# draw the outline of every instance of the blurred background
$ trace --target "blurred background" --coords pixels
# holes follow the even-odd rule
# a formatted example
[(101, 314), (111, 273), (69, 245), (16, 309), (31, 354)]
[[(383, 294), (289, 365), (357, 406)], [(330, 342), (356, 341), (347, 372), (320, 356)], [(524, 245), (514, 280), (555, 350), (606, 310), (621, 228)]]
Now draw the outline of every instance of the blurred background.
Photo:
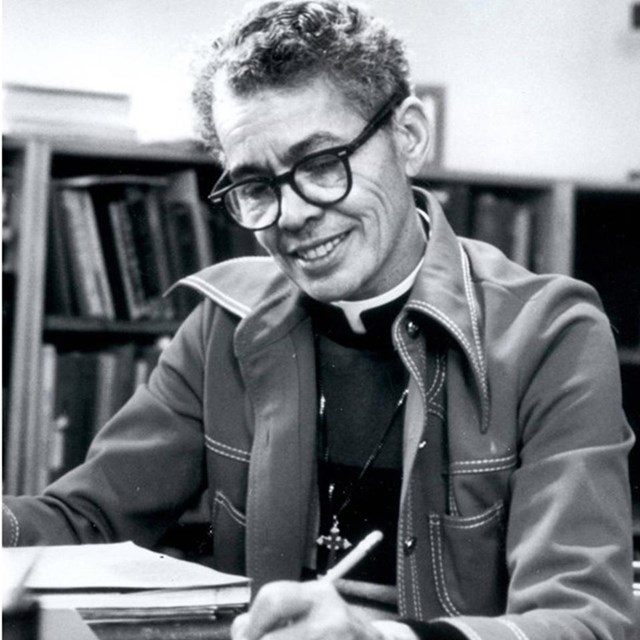
[[(556, 177), (622, 179), (640, 167), (640, 30), (632, 25), (633, 2), (625, 0), (446, 0), (371, 0), (368, 4), (377, 14), (391, 22), (410, 47), (414, 81), (446, 87), (446, 124), (444, 134), (444, 162), (447, 168)], [(189, 51), (235, 14), (244, 3), (221, 0), (56, 0), (3, 0), (3, 78), (5, 82), (130, 94), (136, 127), (144, 138), (183, 136), (190, 125), (187, 101)]]

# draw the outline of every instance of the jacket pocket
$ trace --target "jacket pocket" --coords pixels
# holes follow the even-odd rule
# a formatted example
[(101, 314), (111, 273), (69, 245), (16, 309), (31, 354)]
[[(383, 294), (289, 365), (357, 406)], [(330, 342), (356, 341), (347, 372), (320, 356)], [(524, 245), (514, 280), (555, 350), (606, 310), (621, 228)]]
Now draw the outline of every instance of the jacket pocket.
[(212, 510), (213, 544), (213, 553), (216, 568), (231, 573), (243, 573), (245, 569), (245, 546), (246, 518), (245, 514), (235, 507), (226, 495), (219, 490), (214, 494)]
[(434, 514), (430, 515), (429, 526), (432, 561), (437, 596), (443, 609), (450, 615), (496, 615), (505, 612), (508, 579), (505, 555), (505, 516), (504, 501), (498, 501), (490, 508), (476, 516), (468, 517)]

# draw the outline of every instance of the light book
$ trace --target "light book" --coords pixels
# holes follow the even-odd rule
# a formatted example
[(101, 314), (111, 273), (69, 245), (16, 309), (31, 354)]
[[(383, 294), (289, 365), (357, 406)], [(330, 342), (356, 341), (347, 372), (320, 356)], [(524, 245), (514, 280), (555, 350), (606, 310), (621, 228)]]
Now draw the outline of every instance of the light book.
[(156, 615), (165, 609), (178, 613), (180, 609), (194, 609), (245, 606), (250, 600), (250, 582), (247, 577), (223, 573), (207, 567), (143, 549), (132, 542), (110, 544), (9, 548), (2, 549), (6, 592), (7, 584), (21, 577), (25, 591), (37, 599), (43, 608), (65, 608), (98, 610), (145, 610)]

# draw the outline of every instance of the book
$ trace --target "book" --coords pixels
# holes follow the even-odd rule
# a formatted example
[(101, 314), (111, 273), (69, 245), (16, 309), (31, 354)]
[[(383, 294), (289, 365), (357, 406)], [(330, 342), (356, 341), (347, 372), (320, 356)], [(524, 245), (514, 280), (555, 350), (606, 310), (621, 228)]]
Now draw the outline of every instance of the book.
[(79, 314), (79, 310), (76, 293), (76, 289), (73, 285), (71, 276), (72, 270), (69, 241), (66, 237), (64, 216), (58, 198), (52, 193), (50, 199), (50, 212), (48, 230), (46, 262), (47, 266), (45, 290), (45, 313), (54, 315), (75, 316)]
[(150, 317), (168, 319), (172, 317), (171, 306), (163, 297), (164, 290), (170, 286), (171, 278), (169, 274), (167, 251), (159, 217), (160, 213), (155, 194), (152, 190), (146, 190), (136, 185), (128, 184), (124, 190), (124, 201), (131, 225), (133, 239), (139, 266), (140, 277), (147, 302), (150, 306)]
[(134, 616), (149, 613), (158, 614), (165, 610), (178, 615), (184, 609), (246, 606), (251, 594), (249, 578), (242, 576), (220, 572), (206, 566), (178, 559), (142, 548), (130, 541), (118, 543), (87, 545), (66, 545), (46, 547), (3, 548), (3, 557), (10, 571), (19, 572), (19, 568), (29, 564), (32, 568), (23, 582), (26, 593), (37, 599), (44, 609), (70, 609)]
[(35, 465), (33, 470), (35, 474), (33, 490), (33, 494), (38, 494), (49, 484), (51, 465), (56, 436), (55, 423), (55, 403), (56, 385), (57, 351), (55, 345), (48, 343), (44, 343), (41, 348), (41, 372), (40, 413), (38, 423), (38, 436), (28, 445), (35, 448), (34, 460)]
[(58, 185), (55, 189), (54, 198), (55, 206), (59, 207), (59, 218), (64, 228), (65, 236), (68, 240), (68, 250), (70, 258), (72, 283), (78, 294), (78, 305), (82, 316), (115, 319), (115, 311), (112, 298), (92, 204), (88, 193), (80, 189), (62, 187)]
[(519, 202), (508, 196), (489, 192), (481, 192), (475, 196), (473, 205), (472, 236), (477, 239), (490, 243), (499, 249), (508, 257), (518, 262), (524, 266), (528, 266), (531, 258), (531, 247), (533, 211), (527, 203)]
[(108, 422), (130, 397), (134, 389), (134, 374), (135, 346), (132, 342), (100, 351), (97, 355), (97, 368), (96, 387), (94, 403), (95, 407), (93, 420), (92, 437)]
[(50, 463), (51, 480), (56, 479), (67, 471), (79, 465), (84, 460), (93, 432), (97, 370), (97, 353), (73, 351), (71, 352), (58, 352), (56, 361), (55, 382), (54, 432)]
[(3, 123), (5, 133), (26, 134), (46, 134), (57, 137), (66, 136), (89, 136), (94, 139), (135, 140), (135, 132), (131, 120), (131, 101), (128, 95), (120, 93), (97, 92), (45, 87), (15, 83), (5, 83), (3, 87)]

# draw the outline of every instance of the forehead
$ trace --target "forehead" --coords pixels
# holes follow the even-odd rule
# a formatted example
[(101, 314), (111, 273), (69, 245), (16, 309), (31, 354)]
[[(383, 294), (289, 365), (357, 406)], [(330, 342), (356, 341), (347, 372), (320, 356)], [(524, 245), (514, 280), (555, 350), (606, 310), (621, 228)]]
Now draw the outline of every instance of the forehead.
[(337, 87), (323, 78), (314, 78), (304, 85), (284, 88), (268, 88), (247, 96), (238, 96), (222, 78), (217, 78), (214, 89), (216, 97), (213, 109), (213, 119), (228, 165), (246, 161), (248, 156), (258, 160), (264, 154), (276, 157), (292, 147), (303, 145), (304, 141), (313, 139), (322, 145), (323, 139), (328, 143), (347, 142), (363, 123), (364, 118)]

